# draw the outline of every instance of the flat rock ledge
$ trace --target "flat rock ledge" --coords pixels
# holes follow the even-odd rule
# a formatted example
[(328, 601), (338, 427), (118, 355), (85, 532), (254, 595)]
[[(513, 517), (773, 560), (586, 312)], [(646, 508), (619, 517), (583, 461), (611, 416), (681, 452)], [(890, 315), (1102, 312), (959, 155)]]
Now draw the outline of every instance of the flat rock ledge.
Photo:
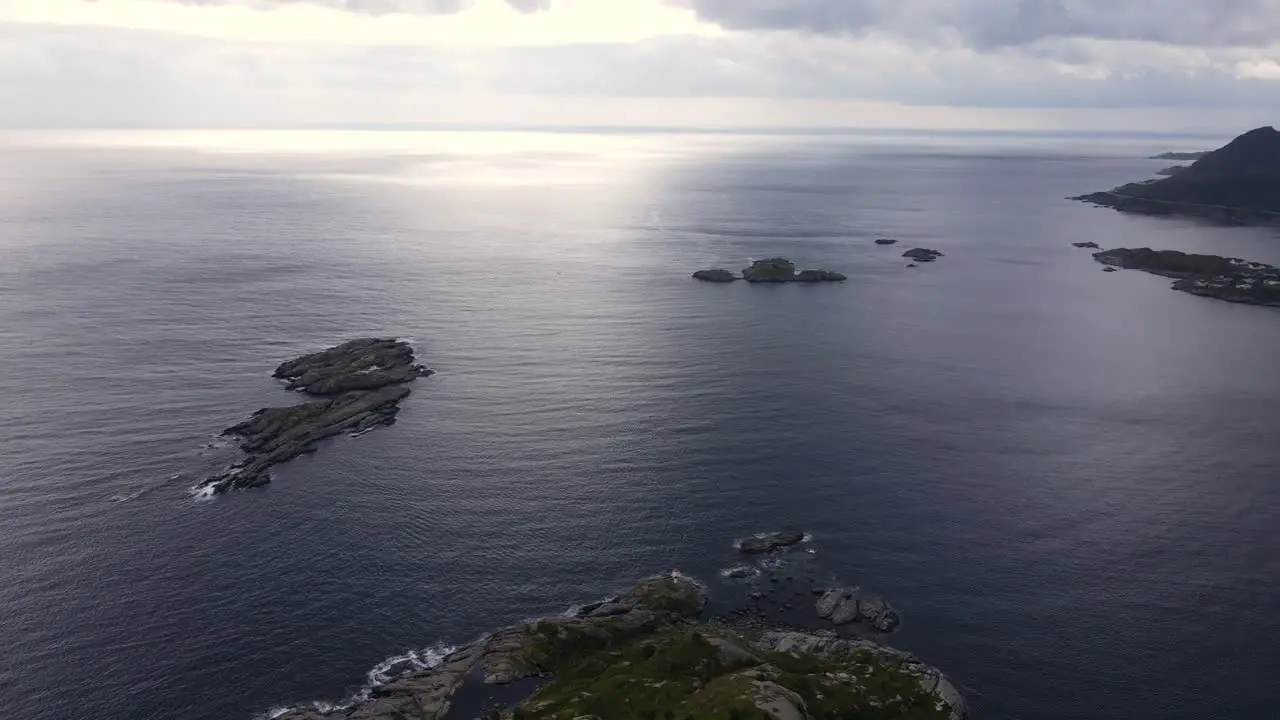
[(709, 282), (730, 283), (739, 280), (740, 278), (727, 269), (712, 269), (708, 270), (700, 270), (693, 273), (692, 278)]
[(781, 530), (783, 531), (759, 533), (740, 540), (737, 545), (740, 552), (746, 554), (764, 554), (792, 546), (803, 542), (806, 536), (803, 531), (796, 529)]
[(919, 262), (933, 262), (944, 254), (936, 250), (925, 248), (914, 248), (903, 253), (903, 257), (910, 258)]
[(1280, 306), (1280, 268), (1237, 258), (1185, 253), (1171, 250), (1134, 249), (1121, 248), (1095, 253), (1093, 258), (1109, 268), (1134, 269), (1174, 279), (1173, 289), (1195, 295), (1237, 303), (1266, 306)]
[(343, 433), (359, 434), (395, 422), (400, 402), (411, 393), (405, 385), (418, 377), (431, 374), (430, 370), (416, 363), (414, 350), (408, 343), (396, 339), (362, 338), (282, 363), (274, 372), (274, 377), (287, 381), (287, 387), (322, 399), (291, 406), (263, 408), (253, 413), (250, 418), (223, 431), (224, 436), (237, 438), (247, 457), (224, 472), (206, 479), (198, 487), (203, 491), (213, 493), (260, 487), (270, 483), (270, 468), (316, 450), (318, 441)]
[[(372, 689), (353, 703), (336, 709), (293, 709), (276, 716), (276, 720), (368, 720), (441, 719), (460, 714), (505, 720), (622, 720), (658, 717), (796, 720), (838, 716), (943, 720), (962, 720), (967, 713), (964, 697), (942, 672), (921, 662), (911, 655), (865, 639), (843, 639), (830, 632), (815, 633), (769, 629), (741, 632), (715, 621), (698, 619), (707, 601), (702, 587), (688, 578), (672, 574), (642, 581), (626, 593), (571, 617), (537, 619), (492, 633), (456, 651), (430, 669), (411, 669)], [(518, 697), (505, 696), (507, 704), (480, 708), (464, 707), (463, 698), (486, 686), (504, 686), (520, 691)]]

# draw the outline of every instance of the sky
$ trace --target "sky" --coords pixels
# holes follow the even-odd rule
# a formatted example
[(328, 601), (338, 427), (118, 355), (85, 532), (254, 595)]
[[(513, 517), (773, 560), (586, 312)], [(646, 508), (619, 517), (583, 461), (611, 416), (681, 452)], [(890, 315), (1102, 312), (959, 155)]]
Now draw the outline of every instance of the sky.
[(437, 125), (538, 126), (815, 127), (1223, 132), (1271, 124), (1280, 116), (1280, 0), (0, 0), (0, 127), (307, 127)]

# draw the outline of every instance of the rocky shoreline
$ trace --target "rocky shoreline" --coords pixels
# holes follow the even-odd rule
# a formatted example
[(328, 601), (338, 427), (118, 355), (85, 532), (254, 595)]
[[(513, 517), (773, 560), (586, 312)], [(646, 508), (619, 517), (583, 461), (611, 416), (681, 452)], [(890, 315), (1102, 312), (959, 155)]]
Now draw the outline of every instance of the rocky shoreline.
[[(752, 565), (725, 569), (711, 586), (675, 571), (642, 580), (625, 591), (556, 616), (530, 619), (437, 654), (402, 656), (379, 672), (375, 684), (341, 706), (320, 703), (273, 713), (273, 720), (401, 720), (405, 718), (513, 720), (830, 720), (861, 716), (890, 720), (962, 720), (968, 712), (964, 697), (940, 670), (876, 640), (897, 627), (899, 615), (882, 597), (833, 582), (821, 585), (810, 536), (800, 530), (753, 534), (733, 545)], [(768, 550), (746, 553), (752, 538)]]
[(253, 413), (247, 421), (228, 427), (221, 435), (236, 438), (247, 457), (225, 471), (201, 481), (199, 491), (215, 494), (231, 490), (262, 487), (270, 482), (270, 468), (316, 450), (318, 441), (343, 433), (358, 434), (395, 422), (400, 402), (411, 393), (406, 384), (433, 371), (416, 362), (414, 350), (408, 343), (392, 338), (361, 338), (315, 353), (304, 355), (279, 365), (272, 376), (287, 381), (287, 388), (322, 399), (291, 406), (263, 408)]
[(1118, 248), (1095, 253), (1094, 259), (1110, 268), (1134, 269), (1175, 279), (1172, 288), (1186, 293), (1237, 303), (1268, 306), (1280, 306), (1280, 268), (1260, 263), (1213, 255), (1191, 254), (1170, 250), (1159, 251), (1148, 248)]
[[(507, 701), (467, 710), (467, 715), (506, 720), (615, 720), (657, 718), (792, 720), (825, 720), (871, 712), (878, 718), (961, 720), (967, 713), (964, 698), (942, 672), (901, 651), (862, 638), (843, 637), (831, 630), (812, 631), (720, 618), (700, 618), (708, 602), (705, 589), (694, 580), (674, 573), (641, 581), (620, 596), (584, 607), (570, 617), (541, 618), (500, 630), (456, 650), (431, 668), (412, 668), (374, 688), (354, 704), (335, 710), (293, 709), (276, 716), (276, 720), (401, 720), (405, 718), (447, 718), (462, 698), (496, 694), (505, 687)], [(817, 605), (838, 606), (823, 596)]]

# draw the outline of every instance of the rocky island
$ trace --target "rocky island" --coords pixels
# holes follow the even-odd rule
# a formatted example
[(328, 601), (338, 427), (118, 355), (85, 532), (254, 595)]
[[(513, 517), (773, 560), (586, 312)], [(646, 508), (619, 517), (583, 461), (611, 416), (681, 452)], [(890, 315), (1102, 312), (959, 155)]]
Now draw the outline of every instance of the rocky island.
[(695, 279), (710, 282), (725, 283), (743, 279), (750, 283), (802, 283), (841, 282), (848, 279), (845, 275), (833, 271), (818, 269), (797, 271), (794, 263), (784, 258), (770, 258), (754, 261), (750, 267), (744, 269), (740, 277), (725, 269), (700, 270), (691, 275)]
[(925, 248), (914, 248), (903, 253), (903, 257), (909, 258), (921, 262), (933, 262), (944, 254), (936, 250)]
[[(276, 716), (276, 720), (404, 720), (484, 717), (502, 720), (832, 720), (855, 717), (922, 720), (960, 720), (966, 716), (965, 700), (943, 673), (906, 653), (860, 637), (843, 637), (830, 630), (810, 631), (701, 617), (708, 599), (702, 585), (675, 572), (642, 581), (618, 597), (583, 607), (572, 615), (532, 620), (490, 634), (449, 654), (430, 668), (411, 668), (375, 687), (355, 703), (335, 710), (292, 709)], [(882, 600), (840, 588), (818, 598), (816, 612), (848, 622), (862, 616), (879, 618), (892, 611)], [(501, 693), (502, 701), (477, 708), (476, 697)]]
[(355, 434), (393, 423), (399, 410), (399, 402), (411, 393), (406, 383), (432, 372), (416, 362), (413, 347), (398, 339), (362, 338), (281, 363), (272, 376), (286, 381), (286, 387), (321, 399), (292, 406), (263, 408), (253, 413), (247, 421), (232, 426), (223, 431), (224, 436), (236, 438), (247, 457), (222, 473), (204, 480), (198, 488), (209, 493), (260, 487), (270, 482), (270, 469), (297, 456), (315, 451), (319, 441), (345, 432)]
[(1213, 255), (1191, 254), (1170, 250), (1157, 251), (1149, 248), (1128, 249), (1120, 248), (1093, 254), (1096, 260), (1112, 268), (1134, 269), (1176, 279), (1173, 289), (1196, 295), (1245, 304), (1280, 306), (1280, 269), (1269, 265)]
[[(1262, 127), (1243, 134), (1221, 148), (1198, 157), (1192, 164), (1161, 179), (1132, 183), (1109, 190), (1070, 198), (1121, 211), (1156, 215), (1186, 215), (1233, 223), (1268, 223), (1280, 219), (1280, 133), (1271, 127)], [(1168, 159), (1192, 159), (1171, 154)]]

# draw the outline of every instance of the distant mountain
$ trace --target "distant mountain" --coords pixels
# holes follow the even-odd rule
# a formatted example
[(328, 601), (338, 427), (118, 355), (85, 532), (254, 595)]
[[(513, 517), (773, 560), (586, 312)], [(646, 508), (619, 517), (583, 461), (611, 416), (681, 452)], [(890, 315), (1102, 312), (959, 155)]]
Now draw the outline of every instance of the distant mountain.
[(1171, 214), (1194, 215), (1235, 222), (1254, 222), (1280, 220), (1280, 132), (1269, 126), (1250, 131), (1236, 138), (1223, 147), (1208, 153), (1184, 169), (1162, 179), (1133, 183), (1108, 191), (1072, 198), (1124, 211), (1166, 215)]
[(1182, 161), (1192, 161), (1197, 160), (1208, 154), (1212, 151), (1197, 151), (1195, 152), (1166, 152), (1151, 157), (1150, 159)]

